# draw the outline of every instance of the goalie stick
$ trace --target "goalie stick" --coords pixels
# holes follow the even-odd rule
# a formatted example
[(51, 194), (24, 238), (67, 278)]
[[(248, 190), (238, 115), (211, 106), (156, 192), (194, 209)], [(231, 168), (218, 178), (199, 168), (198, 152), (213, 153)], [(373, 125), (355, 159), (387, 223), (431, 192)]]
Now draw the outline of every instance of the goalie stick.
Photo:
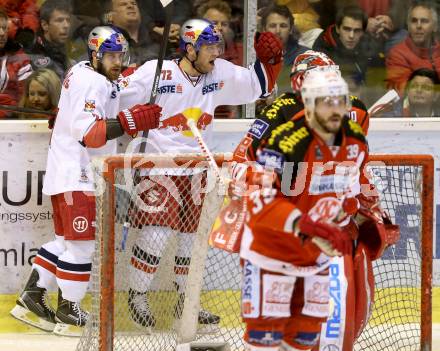
[(394, 89), (389, 91), (376, 101), (368, 110), (368, 115), (373, 116), (378, 113), (384, 110), (388, 107), (397, 102), (401, 99), (397, 92)]
[[(156, 68), (150, 97), (149, 104), (154, 104), (156, 100), (159, 82), (168, 41), (171, 24), (172, 8), (171, 4), (173, 0), (160, 0), (161, 3), (165, 10), (165, 23), (162, 41), (159, 51)], [(125, 221), (123, 225), (121, 245), (121, 249), (125, 250), (126, 241), (128, 236), (128, 232), (130, 227), (129, 216), (129, 207), (125, 216)], [(139, 149), (139, 153), (144, 153), (146, 149), (148, 135), (148, 131), (144, 131), (142, 134), (142, 137)], [(140, 173), (139, 169), (136, 169), (133, 176), (133, 184), (137, 184), (136, 183), (140, 177)], [(131, 200), (135, 194), (134, 195), (134, 188), (129, 196)]]

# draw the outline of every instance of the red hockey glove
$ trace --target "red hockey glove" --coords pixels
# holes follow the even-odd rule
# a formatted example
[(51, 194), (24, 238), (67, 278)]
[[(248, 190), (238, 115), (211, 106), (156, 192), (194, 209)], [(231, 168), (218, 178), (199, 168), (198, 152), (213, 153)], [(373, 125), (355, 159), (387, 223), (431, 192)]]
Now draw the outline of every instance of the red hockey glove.
[(321, 221), (313, 221), (311, 217), (307, 214), (303, 214), (299, 220), (297, 227), (301, 233), (311, 238), (314, 243), (325, 253), (331, 256), (350, 254), (352, 249), (352, 242), (347, 233), (338, 226), (334, 224)]
[(261, 33), (257, 32), (255, 38), (254, 45), (256, 53), (257, 58), (264, 64), (276, 64), (282, 61), (283, 53), (283, 45), (280, 39), (274, 34), (270, 32), (263, 32)]
[(162, 108), (155, 104), (139, 105), (139, 104), (127, 109), (122, 111), (118, 113), (118, 118), (124, 131), (128, 134), (132, 136), (141, 131), (146, 131), (152, 129), (158, 128)]

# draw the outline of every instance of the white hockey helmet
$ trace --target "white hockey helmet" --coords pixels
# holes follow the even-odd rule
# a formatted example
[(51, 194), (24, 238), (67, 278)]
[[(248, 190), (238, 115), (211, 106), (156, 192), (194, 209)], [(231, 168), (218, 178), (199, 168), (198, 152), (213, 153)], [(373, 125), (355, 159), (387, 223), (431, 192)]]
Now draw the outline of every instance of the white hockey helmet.
[(344, 96), (347, 108), (350, 108), (350, 104), (348, 84), (347, 84), (338, 71), (330, 70), (311, 70), (305, 74), (301, 90), (301, 95), (306, 109), (313, 110), (315, 107), (316, 98), (335, 97)]
[(222, 52), (224, 49), (224, 44), (222, 35), (220, 31), (215, 27), (213, 23), (208, 20), (204, 19), (190, 19), (183, 23), (180, 32), (180, 49), (183, 53), (187, 50), (186, 48), (187, 44), (191, 44), (195, 49), (197, 53), (203, 45), (211, 45), (215, 44), (218, 45)]
[(128, 42), (122, 33), (118, 28), (111, 26), (100, 26), (93, 28), (89, 35), (88, 40), (88, 47), (89, 59), (91, 60), (93, 50), (97, 53), (98, 60), (101, 60), (104, 53), (107, 52), (122, 52), (124, 55), (123, 64), (128, 66), (129, 60), (129, 56), (128, 52), (129, 46)]

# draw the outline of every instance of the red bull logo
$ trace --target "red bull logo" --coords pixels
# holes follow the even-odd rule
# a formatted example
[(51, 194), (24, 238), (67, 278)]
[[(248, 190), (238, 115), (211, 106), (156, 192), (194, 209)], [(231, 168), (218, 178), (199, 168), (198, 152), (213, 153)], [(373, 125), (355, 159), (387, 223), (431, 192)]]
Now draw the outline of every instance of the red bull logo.
[(180, 113), (173, 116), (165, 119), (161, 122), (160, 129), (170, 128), (174, 132), (179, 132), (183, 135), (187, 137), (194, 137), (187, 123), (188, 120), (190, 119), (195, 121), (198, 129), (204, 131), (212, 122), (213, 116), (209, 114), (204, 112), (199, 108), (189, 108)]
[(195, 30), (193, 31), (187, 31), (184, 33), (184, 37), (191, 40), (193, 42), (195, 42), (201, 33), (201, 30)]
[(84, 110), (85, 112), (89, 112), (94, 111), (96, 107), (95, 100), (91, 100), (87, 99), (85, 101)]
[(184, 36), (192, 40), (195, 40), (196, 39), (196, 35), (194, 31), (188, 31), (184, 33)]
[(88, 43), (89, 47), (94, 50), (98, 50), (100, 45), (102, 42), (102, 41), (100, 42), (99, 38), (91, 38)]

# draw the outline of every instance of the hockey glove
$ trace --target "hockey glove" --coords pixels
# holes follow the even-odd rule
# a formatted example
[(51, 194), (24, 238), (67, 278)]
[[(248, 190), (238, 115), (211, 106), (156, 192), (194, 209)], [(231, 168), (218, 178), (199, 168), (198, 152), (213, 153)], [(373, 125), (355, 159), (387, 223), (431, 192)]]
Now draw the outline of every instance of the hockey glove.
[(127, 109), (123, 110), (118, 114), (118, 118), (124, 131), (128, 134), (132, 136), (136, 135), (137, 132), (142, 131), (146, 131), (152, 129), (158, 128), (159, 124), (159, 120), (161, 116), (161, 112), (162, 108), (155, 104), (139, 105), (139, 104)]
[(330, 256), (339, 256), (351, 253), (352, 247), (352, 242), (347, 233), (338, 226), (334, 224), (321, 221), (313, 221), (311, 217), (307, 214), (303, 214), (296, 225), (299, 232), (307, 237), (311, 238), (314, 243), (326, 254)]
[(283, 45), (280, 39), (274, 34), (270, 32), (263, 32), (261, 33), (257, 32), (255, 38), (254, 46), (255, 48), (257, 58), (264, 64), (277, 64), (281, 62), (283, 55)]

